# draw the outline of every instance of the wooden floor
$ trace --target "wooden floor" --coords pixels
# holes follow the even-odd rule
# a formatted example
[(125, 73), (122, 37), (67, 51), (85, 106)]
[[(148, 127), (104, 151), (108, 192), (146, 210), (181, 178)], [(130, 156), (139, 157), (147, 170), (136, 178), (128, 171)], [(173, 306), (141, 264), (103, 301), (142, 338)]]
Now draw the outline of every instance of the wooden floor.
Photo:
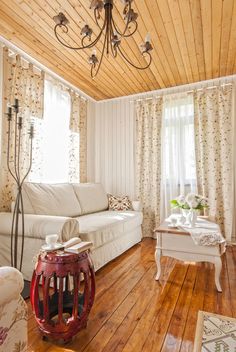
[(87, 329), (80, 332), (71, 343), (64, 346), (42, 341), (40, 334), (37, 329), (29, 304), (29, 351), (65, 352), (73, 351), (102, 352), (136, 352), (143, 351), (147, 352), (170, 351), (192, 352), (198, 310), (203, 310), (229, 316), (236, 317), (236, 247), (228, 247), (227, 252), (223, 259), (223, 268), (221, 279), (223, 293), (217, 293), (214, 283), (214, 272), (213, 265), (208, 263), (194, 264), (185, 264), (169, 258), (162, 258), (162, 265), (163, 269), (161, 279), (159, 283), (154, 280), (156, 269), (154, 259), (155, 241), (151, 239), (145, 239), (141, 244), (134, 247), (96, 273), (96, 300), (91, 312)]

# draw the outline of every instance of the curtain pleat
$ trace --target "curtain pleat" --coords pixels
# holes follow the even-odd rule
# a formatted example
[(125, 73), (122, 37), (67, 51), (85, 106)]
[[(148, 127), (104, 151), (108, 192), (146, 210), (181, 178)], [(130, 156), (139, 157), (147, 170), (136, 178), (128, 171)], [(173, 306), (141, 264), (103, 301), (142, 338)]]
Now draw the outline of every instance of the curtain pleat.
[[(79, 96), (74, 92), (70, 92), (71, 98), (71, 108), (70, 125), (71, 137), (70, 142), (72, 147), (70, 148), (72, 152), (70, 154), (70, 158), (71, 182), (74, 182), (74, 176), (78, 171), (80, 175), (80, 182), (82, 183), (87, 181), (87, 100), (86, 100)], [(80, 156), (79, 158), (79, 162), (76, 162), (76, 159), (73, 154), (73, 149), (74, 151), (79, 144), (79, 152)]]
[(227, 240), (231, 242), (232, 228), (232, 214), (233, 168), (232, 158), (233, 142), (232, 105), (232, 85), (226, 85), (210, 89), (206, 89), (194, 92), (195, 136), (196, 160), (198, 188), (199, 192), (209, 199), (209, 215), (215, 218)]
[(152, 237), (154, 228), (160, 224), (160, 200), (161, 166), (161, 136), (162, 114), (162, 98), (159, 99), (147, 100), (141, 101), (136, 103), (136, 175), (137, 179), (136, 186), (136, 191), (138, 199), (141, 200), (143, 207), (143, 237)]

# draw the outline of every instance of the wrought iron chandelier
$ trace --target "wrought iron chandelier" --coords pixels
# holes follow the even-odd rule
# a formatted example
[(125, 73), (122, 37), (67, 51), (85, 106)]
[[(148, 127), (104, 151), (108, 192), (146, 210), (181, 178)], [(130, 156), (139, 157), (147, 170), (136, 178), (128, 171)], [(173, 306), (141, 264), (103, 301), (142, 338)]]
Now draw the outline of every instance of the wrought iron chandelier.
[(95, 21), (99, 29), (99, 33), (96, 38), (92, 40), (93, 31), (87, 23), (81, 30), (81, 46), (70, 46), (63, 38), (63, 33), (67, 34), (69, 30), (68, 26), (69, 21), (61, 11), (57, 16), (52, 17), (55, 22), (54, 32), (57, 39), (64, 47), (74, 50), (90, 49), (96, 46), (100, 39), (103, 43), (100, 60), (98, 57), (96, 49), (94, 49), (88, 59), (88, 61), (91, 66), (91, 77), (94, 78), (99, 72), (105, 52), (108, 57), (110, 52), (115, 59), (119, 53), (126, 62), (135, 68), (141, 70), (147, 69), (150, 65), (152, 61), (152, 57), (150, 52), (153, 48), (150, 39), (150, 34), (147, 34), (145, 41), (140, 47), (142, 56), (147, 58), (147, 64), (144, 66), (137, 66), (127, 57), (121, 45), (122, 38), (127, 38), (132, 36), (137, 30), (138, 26), (137, 22), (138, 14), (133, 9), (131, 4), (134, 0), (121, 0), (124, 5), (123, 13), (125, 22), (124, 30), (119, 29), (113, 17), (113, 0), (92, 0), (90, 7), (94, 12)]

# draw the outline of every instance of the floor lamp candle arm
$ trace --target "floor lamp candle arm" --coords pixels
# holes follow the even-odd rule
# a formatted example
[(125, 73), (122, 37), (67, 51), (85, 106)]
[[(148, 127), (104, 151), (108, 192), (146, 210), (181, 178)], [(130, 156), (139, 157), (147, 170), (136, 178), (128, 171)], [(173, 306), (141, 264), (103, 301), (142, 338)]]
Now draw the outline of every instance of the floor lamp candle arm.
[[(23, 184), (31, 169), (32, 165), (32, 152), (34, 129), (32, 124), (30, 127), (29, 136), (30, 142), (30, 146), (29, 165), (25, 174), (21, 176), (21, 169), (20, 165), (21, 161), (21, 144), (22, 122), (22, 116), (18, 117), (19, 110), (19, 106), (18, 99), (15, 99), (15, 103), (12, 107), (8, 107), (7, 118), (8, 116), (8, 131), (7, 154), (7, 164), (8, 170), (10, 174), (14, 179), (16, 183), (17, 189), (17, 193), (14, 207), (12, 216), (11, 237), (11, 265), (21, 271), (22, 267), (23, 256), (24, 248), (24, 212), (22, 192), (22, 188)], [(10, 148), (11, 144), (10, 143), (12, 135), (11, 128), (11, 122), (14, 122), (15, 129), (13, 138), (14, 142), (14, 146), (13, 149), (14, 155), (12, 160), (13, 166), (11, 164)], [(18, 264), (18, 243), (19, 227), (20, 225), (19, 221), (21, 215), (21, 251), (20, 256), (19, 267)], [(15, 115), (15, 121), (12, 120), (12, 108), (14, 109)]]
[(8, 120), (8, 129), (7, 133), (8, 137), (7, 146), (7, 167), (9, 172), (16, 182), (17, 182), (17, 180), (15, 176), (13, 171), (11, 170), (10, 161), (10, 142), (11, 128), (12, 112), (12, 108), (10, 107), (8, 107), (8, 112), (6, 113)]
[(32, 157), (33, 143), (33, 139), (34, 133), (33, 124), (32, 126), (31, 124), (29, 133), (30, 143), (30, 160), (28, 169), (20, 184), (20, 191), (19, 193), (21, 210), (22, 224), (22, 239), (21, 248), (20, 267), (20, 272), (22, 268), (23, 257), (24, 245), (24, 231), (25, 227), (24, 222), (24, 209), (22, 193), (22, 187), (25, 180), (29, 174), (32, 166)]
[(18, 169), (19, 158), (20, 140), (20, 136), (21, 132), (19, 129), (19, 135), (18, 132), (18, 119), (19, 107), (19, 103), (18, 99), (15, 99), (15, 103), (14, 103), (13, 107), (15, 114), (15, 129), (14, 133), (15, 133), (14, 156), (14, 164), (15, 174), (18, 183), (20, 182), (19, 177), (20, 179), (20, 176), (18, 172), (19, 168)]

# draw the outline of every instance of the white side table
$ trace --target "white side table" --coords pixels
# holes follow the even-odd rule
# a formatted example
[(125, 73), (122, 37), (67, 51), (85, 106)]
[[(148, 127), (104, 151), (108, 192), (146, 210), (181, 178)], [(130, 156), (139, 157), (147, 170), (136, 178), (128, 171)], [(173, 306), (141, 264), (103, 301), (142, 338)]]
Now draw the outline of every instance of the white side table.
[(195, 245), (191, 237), (190, 233), (181, 229), (175, 228), (168, 228), (168, 222), (163, 222), (159, 227), (154, 230), (157, 236), (157, 243), (156, 248), (155, 257), (157, 268), (156, 280), (159, 280), (161, 273), (161, 256), (167, 256), (172, 257), (176, 259), (184, 261), (201, 262), (209, 262), (214, 264), (215, 268), (215, 284), (218, 291), (222, 292), (220, 281), (220, 275), (222, 267), (221, 255), (222, 255), (221, 249), (221, 245), (207, 246), (203, 246)]

